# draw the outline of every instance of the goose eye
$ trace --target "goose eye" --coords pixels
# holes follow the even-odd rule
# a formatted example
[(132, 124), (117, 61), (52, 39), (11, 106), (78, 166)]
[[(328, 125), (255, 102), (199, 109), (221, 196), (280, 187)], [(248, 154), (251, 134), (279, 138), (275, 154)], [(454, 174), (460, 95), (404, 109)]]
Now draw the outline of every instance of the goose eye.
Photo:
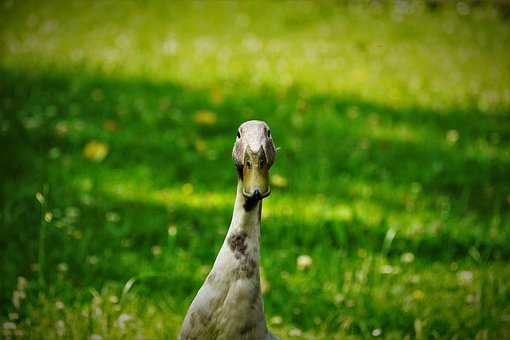
[(237, 131), (237, 138), (240, 138), (241, 136), (239, 131)]
[(251, 169), (252, 165), (250, 161), (247, 161), (246, 164), (249, 169)]
[(260, 159), (259, 167), (262, 169), (264, 167), (265, 163), (266, 162), (262, 159), (261, 161)]
[(270, 137), (271, 135), (271, 133), (269, 129), (268, 129), (267, 133), (267, 137)]

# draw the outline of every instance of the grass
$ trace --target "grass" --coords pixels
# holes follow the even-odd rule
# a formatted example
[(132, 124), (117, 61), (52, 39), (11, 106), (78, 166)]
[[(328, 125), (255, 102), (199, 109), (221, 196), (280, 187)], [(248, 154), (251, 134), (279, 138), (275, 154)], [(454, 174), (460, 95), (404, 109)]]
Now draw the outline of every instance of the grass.
[[(235, 189), (235, 173), (230, 155), (237, 126), (246, 119), (266, 119), (280, 151), (272, 171), (273, 193), (264, 203), (262, 235), (262, 268), (266, 316), (272, 330), (282, 338), (504, 338), (510, 335), (510, 77), (510, 30), (500, 11), (491, 6), (430, 6), (420, 2), (385, 4), (245, 3), (139, 4), (99, 2), (93, 5), (71, 2), (3, 3), (0, 12), (0, 154), (2, 186), (0, 199), (1, 315), (4, 337), (49, 338), (174, 338), (187, 307), (205, 277), (222, 242), (231, 216)], [(299, 255), (310, 255), (313, 264), (303, 270), (296, 265)]]

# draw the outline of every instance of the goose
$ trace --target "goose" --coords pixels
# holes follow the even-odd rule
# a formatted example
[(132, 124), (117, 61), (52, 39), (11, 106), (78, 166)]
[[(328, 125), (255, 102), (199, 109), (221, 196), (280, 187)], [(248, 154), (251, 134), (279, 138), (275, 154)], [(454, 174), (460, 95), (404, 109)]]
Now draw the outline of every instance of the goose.
[(268, 124), (262, 121), (251, 120), (243, 123), (238, 129), (232, 155), (238, 177), (237, 189), (232, 220), (224, 241), (214, 263), (212, 268), (191, 304), (184, 319), (179, 336), (179, 340), (277, 340), (275, 336), (269, 332), (265, 318), (261, 293), (259, 265), (260, 259), (260, 235), (262, 200), (270, 195), (269, 170), (275, 159), (276, 151)]

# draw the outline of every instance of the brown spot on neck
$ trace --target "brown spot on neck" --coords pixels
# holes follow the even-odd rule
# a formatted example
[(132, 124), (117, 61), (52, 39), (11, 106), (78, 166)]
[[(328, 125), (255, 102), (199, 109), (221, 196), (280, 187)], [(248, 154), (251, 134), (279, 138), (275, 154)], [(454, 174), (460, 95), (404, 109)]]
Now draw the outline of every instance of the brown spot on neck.
[(243, 256), (246, 255), (247, 246), (246, 241), (247, 234), (242, 231), (238, 231), (240, 232), (236, 232), (229, 236), (228, 240), (228, 244), (231, 250), (238, 259)]

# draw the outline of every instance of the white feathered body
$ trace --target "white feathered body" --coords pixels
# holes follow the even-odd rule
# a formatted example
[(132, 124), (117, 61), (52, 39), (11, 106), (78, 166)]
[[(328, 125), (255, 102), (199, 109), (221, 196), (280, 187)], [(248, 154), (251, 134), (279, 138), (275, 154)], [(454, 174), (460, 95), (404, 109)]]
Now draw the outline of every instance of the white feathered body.
[(260, 217), (261, 205), (260, 201), (251, 211), (246, 211), (243, 207), (243, 199), (238, 186), (238, 196), (236, 200), (232, 222), (224, 242), (212, 268), (206, 279), (193, 301), (184, 320), (179, 338), (181, 340), (228, 340), (235, 339), (256, 340), (277, 339), (268, 331), (265, 320), (260, 285), (259, 260)]

